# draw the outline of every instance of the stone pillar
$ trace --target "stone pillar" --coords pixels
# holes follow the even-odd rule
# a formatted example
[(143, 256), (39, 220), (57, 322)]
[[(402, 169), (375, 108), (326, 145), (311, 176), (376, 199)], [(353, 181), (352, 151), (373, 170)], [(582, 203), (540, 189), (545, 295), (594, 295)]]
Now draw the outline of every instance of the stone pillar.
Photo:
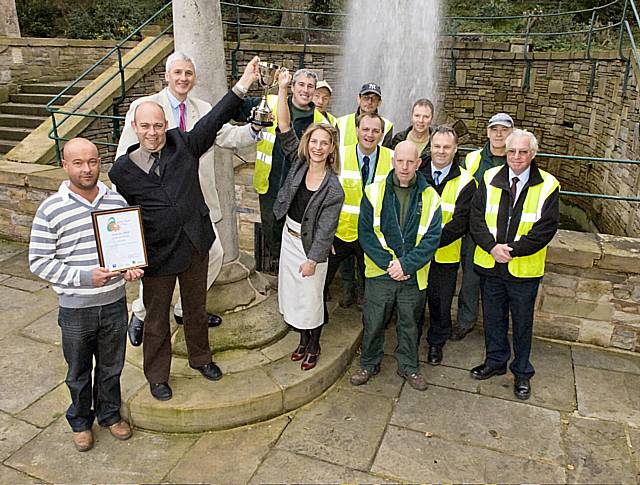
[[(197, 66), (197, 83), (194, 89), (194, 95), (209, 102), (213, 105), (228, 91), (226, 76), (224, 45), (220, 6), (218, 2), (207, 0), (183, 0), (172, 4), (173, 16), (175, 49), (188, 53), (195, 58)], [(223, 218), (217, 225), (225, 255), (224, 259), (225, 263), (236, 260), (239, 256), (235, 198), (233, 162), (231, 153), (227, 150), (216, 148), (215, 157), (215, 166), (216, 184)]]
[(0, 0), (0, 36), (7, 37), (21, 37), (20, 31), (16, 7), (15, 0)]
[[(223, 219), (216, 224), (224, 251), (224, 262), (223, 267), (214, 287), (210, 289), (206, 307), (210, 313), (222, 313), (232, 311), (239, 307), (246, 308), (264, 300), (268, 291), (268, 284), (260, 275), (255, 273), (255, 263), (251, 255), (239, 253), (235, 197), (234, 171), (232, 154), (229, 150), (215, 148), (215, 167), (216, 185)], [(221, 14), (219, 2), (208, 0), (183, 0), (172, 3), (175, 49), (188, 53), (195, 59), (197, 70), (197, 83), (193, 90), (196, 96), (209, 102), (213, 105), (228, 91)]]

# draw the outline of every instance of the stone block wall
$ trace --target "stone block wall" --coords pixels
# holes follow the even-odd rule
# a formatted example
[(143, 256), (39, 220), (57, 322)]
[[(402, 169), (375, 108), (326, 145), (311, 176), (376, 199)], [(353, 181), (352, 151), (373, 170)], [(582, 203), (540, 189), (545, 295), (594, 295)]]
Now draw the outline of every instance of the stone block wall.
[[(8, 95), (17, 92), (20, 85), (26, 83), (73, 80), (107, 53), (116, 45), (116, 41), (110, 40), (89, 40), (12, 37), (0, 37), (0, 102), (4, 102), (8, 99)], [(136, 45), (135, 41), (124, 46), (124, 52)], [(103, 68), (98, 70), (97, 74), (106, 68), (106, 63)], [(114, 54), (113, 63), (117, 60)]]
[[(586, 52), (533, 52), (525, 59), (524, 54), (510, 52), (508, 44), (476, 43), (448, 43), (442, 48), (440, 118), (451, 122), (462, 121), (470, 133), (462, 142), (477, 146), (484, 142), (486, 121), (496, 112), (503, 111), (510, 113), (518, 126), (533, 131), (539, 139), (541, 152), (565, 155), (626, 159), (640, 159), (639, 131), (640, 115), (640, 100), (636, 75), (632, 70), (625, 93), (623, 87), (626, 64), (618, 59), (615, 52), (593, 52), (593, 60), (586, 59)], [(541, 165), (558, 177), (564, 190), (616, 195), (640, 195), (640, 165), (574, 161), (540, 158)], [(570, 201), (586, 210), (601, 232), (614, 234), (636, 236), (640, 234), (640, 204), (621, 201), (574, 198)], [(529, 69), (529, 87), (525, 86), (525, 76)], [(457, 58), (453, 69), (452, 56)], [(592, 70), (594, 75), (590, 93)]]
[(534, 331), (537, 335), (640, 352), (640, 241), (636, 239), (597, 234), (589, 234), (566, 231), (560, 231), (551, 244), (547, 259), (547, 270), (541, 286), (536, 306)]

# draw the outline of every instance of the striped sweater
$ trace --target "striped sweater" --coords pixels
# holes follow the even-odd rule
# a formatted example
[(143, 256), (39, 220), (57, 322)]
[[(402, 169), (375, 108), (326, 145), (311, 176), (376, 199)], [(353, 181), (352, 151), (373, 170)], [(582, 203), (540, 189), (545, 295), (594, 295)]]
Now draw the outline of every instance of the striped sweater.
[(109, 189), (102, 182), (98, 181), (99, 193), (95, 200), (91, 203), (69, 190), (67, 180), (61, 184), (58, 192), (46, 199), (39, 207), (33, 221), (29, 247), (29, 265), (32, 272), (39, 277), (51, 283), (55, 292), (59, 295), (59, 303), (61, 307), (72, 308), (81, 308), (104, 305), (115, 302), (125, 296), (123, 277), (112, 278), (104, 287), (93, 287), (91, 270), (100, 266), (92, 222), (91, 212), (102, 210), (117, 209), (127, 206), (126, 201), (117, 193)]

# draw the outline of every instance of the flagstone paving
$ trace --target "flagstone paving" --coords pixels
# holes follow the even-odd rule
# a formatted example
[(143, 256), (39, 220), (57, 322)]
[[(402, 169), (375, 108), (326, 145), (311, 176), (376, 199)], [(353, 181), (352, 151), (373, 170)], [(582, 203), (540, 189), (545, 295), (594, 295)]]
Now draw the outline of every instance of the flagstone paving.
[[(535, 339), (532, 360), (536, 368), (532, 399), (521, 403), (512, 394), (513, 379), (509, 374), (481, 382), (469, 378), (469, 369), (483, 361), (483, 336), (478, 328), (462, 341), (448, 343), (444, 350), (443, 365), (434, 367), (426, 365), (426, 345), (420, 345), (421, 369), (430, 384), (425, 392), (414, 391), (395, 372), (395, 329), (391, 325), (386, 334), (385, 355), (380, 373), (364, 386), (351, 387), (348, 375), (358, 367), (358, 355), (347, 372), (317, 400), (269, 421), (224, 431), (188, 434), (159, 433), (137, 430), (129, 441), (119, 442), (95, 424), (96, 447), (87, 453), (76, 453), (71, 440), (72, 434), (64, 417), (69, 400), (64, 381), (66, 369), (60, 346), (56, 298), (51, 289), (28, 272), (25, 246), (0, 240), (0, 483), (219, 483), (223, 484), (302, 483), (493, 482), (635, 484), (640, 480), (640, 355)], [(145, 390), (144, 376), (133, 358), (126, 363), (121, 384), (125, 398)], [(250, 382), (233, 382), (239, 393)], [(349, 313), (335, 311), (333, 323)], [(348, 325), (361, 326), (359, 319), (350, 317)], [(294, 344), (295, 338), (288, 337), (281, 342)], [(135, 295), (135, 286), (128, 287), (128, 295)], [(288, 350), (270, 349), (279, 355)]]

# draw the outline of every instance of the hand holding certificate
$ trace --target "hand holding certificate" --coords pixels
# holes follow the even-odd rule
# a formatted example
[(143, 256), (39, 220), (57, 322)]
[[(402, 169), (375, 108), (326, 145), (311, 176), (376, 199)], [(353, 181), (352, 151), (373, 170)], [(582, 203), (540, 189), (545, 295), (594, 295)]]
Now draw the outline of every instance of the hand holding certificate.
[(97, 211), (92, 213), (93, 223), (99, 258), (101, 266), (111, 272), (122, 272), (133, 269), (146, 267), (148, 264), (142, 224), (141, 212), (139, 207), (129, 207), (127, 208), (104, 211)]

